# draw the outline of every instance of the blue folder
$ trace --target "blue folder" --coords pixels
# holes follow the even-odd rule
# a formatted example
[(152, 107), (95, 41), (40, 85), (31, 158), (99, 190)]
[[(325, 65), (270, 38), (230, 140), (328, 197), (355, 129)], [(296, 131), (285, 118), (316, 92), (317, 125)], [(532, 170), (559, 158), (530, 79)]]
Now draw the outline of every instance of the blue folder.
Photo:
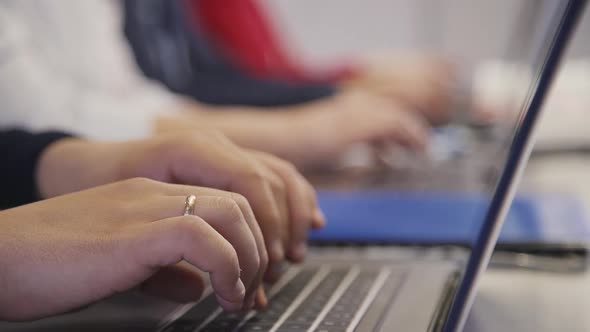
[[(327, 224), (325, 228), (311, 232), (309, 240), (319, 242), (351, 242), (374, 243), (379, 242), (422, 245), (441, 244), (473, 244), (489, 203), (490, 198), (482, 194), (442, 192), (355, 191), (320, 191), (318, 195), (319, 203), (326, 216)], [(499, 239), (499, 244), (554, 243), (586, 243), (590, 238), (590, 227), (582, 205), (575, 197), (562, 194), (521, 194), (516, 197), (510, 209)]]

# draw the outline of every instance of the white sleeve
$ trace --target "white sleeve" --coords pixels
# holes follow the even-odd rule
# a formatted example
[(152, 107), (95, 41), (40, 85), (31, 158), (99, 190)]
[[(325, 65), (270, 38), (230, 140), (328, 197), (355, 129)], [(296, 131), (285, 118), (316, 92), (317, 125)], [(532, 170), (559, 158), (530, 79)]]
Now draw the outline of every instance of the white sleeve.
[(151, 89), (146, 83), (146, 89), (138, 89), (132, 94), (115, 95), (86, 86), (81, 81), (62, 73), (44, 62), (41, 54), (37, 54), (34, 45), (34, 38), (24, 23), (20, 21), (18, 16), (10, 15), (5, 9), (0, 11), (0, 127), (19, 127), (35, 131), (53, 129), (62, 130), (95, 139), (127, 139), (144, 137), (151, 133), (154, 119), (158, 114), (176, 111), (180, 106), (179, 99), (172, 94), (158, 89)]

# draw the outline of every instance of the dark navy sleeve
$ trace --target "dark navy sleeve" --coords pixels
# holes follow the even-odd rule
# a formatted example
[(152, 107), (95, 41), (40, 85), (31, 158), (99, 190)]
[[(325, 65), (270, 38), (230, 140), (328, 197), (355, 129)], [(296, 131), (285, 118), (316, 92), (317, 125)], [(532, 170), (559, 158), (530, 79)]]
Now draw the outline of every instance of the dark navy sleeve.
[(35, 176), (38, 161), (42, 153), (49, 145), (58, 140), (70, 136), (66, 134), (55, 132), (50, 132), (39, 134), (33, 134), (19, 130), (10, 130), (6, 131), (0, 131), (0, 209), (8, 208), (33, 202), (39, 199), (37, 192), (36, 175)]
[(188, 22), (183, 12), (180, 1), (156, 0), (124, 0), (125, 19), (124, 32), (134, 54), (137, 63), (146, 76), (161, 82), (173, 92), (188, 96), (205, 103), (224, 105), (272, 106), (289, 105), (312, 101), (333, 95), (337, 89), (330, 84), (294, 83), (253, 77), (232, 66), (230, 61), (212, 47), (210, 42), (202, 32)]

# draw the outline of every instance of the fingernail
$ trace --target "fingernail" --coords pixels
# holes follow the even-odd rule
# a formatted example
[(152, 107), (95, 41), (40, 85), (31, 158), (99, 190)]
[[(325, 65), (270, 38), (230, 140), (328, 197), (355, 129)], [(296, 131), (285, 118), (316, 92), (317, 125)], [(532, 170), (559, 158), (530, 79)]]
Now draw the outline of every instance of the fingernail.
[(244, 299), (246, 290), (244, 285), (241, 279), (238, 279), (236, 283), (235, 288), (236, 294), (239, 294), (239, 298), (243, 301)]
[(239, 278), (235, 285), (234, 293), (237, 295), (235, 300), (232, 299), (231, 301), (224, 298), (217, 294), (216, 296), (217, 300), (220, 305), (224, 310), (233, 312), (238, 311), (242, 309), (244, 304), (244, 298), (246, 290), (244, 284)]
[(297, 258), (303, 259), (305, 256), (307, 251), (307, 247), (306, 243), (303, 242), (296, 245), (294, 252)]
[(271, 251), (273, 255), (271, 258), (272, 261), (277, 262), (283, 261), (285, 257), (285, 253), (284, 250), (282, 243), (279, 241), (275, 241), (272, 246), (272, 250)]
[(257, 292), (257, 300), (259, 307), (264, 308), (267, 306), (268, 302), (268, 300), (264, 291), (262, 288), (259, 288)]
[(320, 226), (324, 226), (326, 222), (326, 219), (324, 214), (320, 209), (316, 209), (315, 212), (315, 218), (317, 222)]
[(242, 302), (236, 303), (237, 302), (233, 302), (223, 299), (220, 295), (216, 295), (217, 300), (219, 304), (225, 311), (234, 312), (239, 311), (242, 307)]

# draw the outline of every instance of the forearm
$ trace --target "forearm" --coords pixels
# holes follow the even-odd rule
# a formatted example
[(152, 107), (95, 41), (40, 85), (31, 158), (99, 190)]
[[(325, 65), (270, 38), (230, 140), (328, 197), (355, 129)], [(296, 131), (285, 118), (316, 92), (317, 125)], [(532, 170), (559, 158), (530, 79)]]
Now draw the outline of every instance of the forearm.
[(125, 156), (130, 157), (130, 153), (133, 149), (133, 145), (138, 143), (132, 141), (124, 142), (99, 142), (73, 138), (67, 138), (58, 141), (46, 148), (39, 159), (36, 175), (37, 188), (40, 198), (49, 198), (117, 181), (125, 177), (122, 173), (120, 161)]
[(293, 107), (280, 111), (262, 111), (246, 108), (226, 108), (215, 110), (200, 109), (184, 113), (180, 116), (160, 117), (157, 122), (156, 132), (161, 133), (177, 132), (182, 130), (197, 131), (201, 128), (217, 129), (234, 142), (242, 147), (264, 151), (289, 160), (297, 164), (304, 158), (307, 147), (303, 125), (304, 111), (298, 107)]

